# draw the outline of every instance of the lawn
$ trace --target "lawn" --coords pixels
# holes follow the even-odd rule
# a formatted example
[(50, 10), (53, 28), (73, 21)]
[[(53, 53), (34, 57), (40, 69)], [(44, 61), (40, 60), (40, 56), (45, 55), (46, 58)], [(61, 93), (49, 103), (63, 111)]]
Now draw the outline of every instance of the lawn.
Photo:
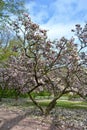
[[(80, 109), (87, 109), (87, 102), (85, 101), (72, 101), (65, 99), (67, 100), (61, 99), (60, 98), (57, 102), (56, 107), (68, 108), (73, 109), (75, 108)], [(5, 98), (7, 99), (4, 98), (2, 102), (0, 102), (0, 105), (3, 105), (4, 103), (4, 105), (12, 107), (12, 106), (23, 107), (33, 107), (34, 106), (34, 107), (36, 106), (32, 103), (34, 102), (31, 102), (29, 98), (22, 98), (18, 99), (18, 101), (13, 100), (15, 99), (9, 99)], [(49, 99), (37, 99), (37, 100), (41, 106), (46, 107), (51, 100)]]

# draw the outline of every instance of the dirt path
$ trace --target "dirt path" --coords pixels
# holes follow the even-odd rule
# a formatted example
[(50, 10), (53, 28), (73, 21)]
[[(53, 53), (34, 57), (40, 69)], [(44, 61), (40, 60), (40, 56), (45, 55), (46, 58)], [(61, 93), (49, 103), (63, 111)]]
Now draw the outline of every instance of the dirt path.
[(46, 117), (41, 116), (39, 111), (35, 108), (31, 108), (27, 107), (23, 108), (22, 106), (22, 108), (15, 106), (9, 107), (9, 106), (2, 103), (1, 102), (0, 109), (0, 130), (87, 130), (87, 111), (85, 110), (73, 110), (58, 108), (51, 112), (50, 116)]
[(50, 124), (42, 122), (42, 118), (41, 118), (37, 117), (39, 118), (33, 116), (29, 116), (30, 112), (29, 111), (25, 112), (14, 110), (12, 110), (0, 109), (0, 130), (47, 130), (50, 126)]
[(68, 127), (64, 124), (65, 125), (61, 124), (60, 125), (60, 121), (58, 124), (58, 120), (55, 118), (48, 116), (50, 117), (36, 116), (34, 114), (34, 117), (31, 113), (35, 112), (30, 110), (28, 110), (24, 111), (19, 109), (14, 109), (10, 108), (12, 109), (6, 108), (0, 108), (0, 130), (85, 130), (79, 127), (80, 128), (76, 128), (72, 126), (73, 127)]

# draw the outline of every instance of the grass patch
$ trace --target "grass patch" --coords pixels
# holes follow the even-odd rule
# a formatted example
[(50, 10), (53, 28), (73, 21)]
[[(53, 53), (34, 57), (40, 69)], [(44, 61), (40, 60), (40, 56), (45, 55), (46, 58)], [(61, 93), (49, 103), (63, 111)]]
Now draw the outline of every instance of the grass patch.
[(59, 100), (57, 103), (56, 107), (57, 105), (57, 107), (70, 108), (75, 109), (73, 108), (78, 109), (76, 108), (81, 109), (87, 109), (87, 102), (81, 101), (65, 101)]
[[(87, 109), (87, 102), (81, 101), (74, 101), (62, 100), (58, 100), (56, 106), (59, 107), (65, 108), (76, 109)], [(50, 100), (38, 100), (39, 104), (44, 107), (45, 107), (49, 104)], [(31, 104), (32, 105), (34, 105), (31, 101), (26, 103), (27, 106)]]
[[(59, 107), (65, 108), (78, 109), (87, 109), (87, 102), (81, 101), (74, 101), (62, 100), (58, 100), (56, 106)], [(39, 101), (39, 104), (44, 107), (46, 107), (50, 101), (51, 100), (41, 100), (43, 101)]]
[[(56, 106), (57, 107), (67, 108), (74, 109), (74, 108), (77, 109), (87, 109), (87, 102), (81, 101), (76, 101), (62, 100), (58, 100)], [(32, 101), (28, 98), (24, 99), (26, 98), (22, 99), (24, 98), (21, 98), (17, 101), (10, 99), (4, 99), (3, 102), (0, 102), (0, 105), (4, 104), (5, 105), (11, 107), (11, 106), (24, 107), (22, 108), (27, 107), (34, 107), (35, 106)], [(51, 100), (49, 99), (45, 99), (41, 100), (43, 99), (39, 100), (38, 98), (37, 102), (39, 102), (39, 103), (42, 107), (46, 107), (49, 103)]]

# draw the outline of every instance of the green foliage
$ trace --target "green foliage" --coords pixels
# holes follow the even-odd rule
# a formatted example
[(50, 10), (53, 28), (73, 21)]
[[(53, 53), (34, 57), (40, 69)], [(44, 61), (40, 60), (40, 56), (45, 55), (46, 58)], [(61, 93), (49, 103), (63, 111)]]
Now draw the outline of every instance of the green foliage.
[(33, 99), (34, 98), (39, 99), (43, 99), (50, 98), (51, 94), (49, 92), (45, 91), (42, 91), (38, 92), (32, 92)]
[(72, 94), (68, 94), (68, 99), (70, 100), (74, 100), (80, 98), (80, 96), (76, 94), (70, 95)]
[(11, 14), (18, 15), (19, 15), (25, 11), (24, 2), (24, 0), (17, 0), (19, 1), (13, 0), (5, 0), (7, 1), (0, 0), (0, 17), (3, 18), (10, 16)]
[(0, 88), (0, 94), (2, 98), (14, 98), (16, 94), (16, 91), (12, 89), (11, 90), (5, 89), (4, 88), (4, 93), (2, 88), (1, 90)]
[(16, 40), (10, 40), (8, 46), (4, 48), (5, 47), (1, 47), (0, 50), (0, 61), (2, 61), (3, 62), (8, 60), (10, 56), (18, 56), (18, 55), (20, 52), (20, 50), (18, 50), (19, 46), (21, 46), (21, 42)]
[(28, 96), (28, 94), (21, 94), (20, 92), (20, 95), (17, 95), (17, 91), (13, 89), (4, 89), (4, 90), (0, 88), (0, 97), (3, 98), (15, 98), (17, 96), (20, 98), (27, 98)]
[(50, 96), (50, 93), (46, 91), (42, 91), (38, 93), (38, 96)]
[(8, 58), (12, 55), (17, 55), (15, 53), (10, 50), (8, 49), (10, 48), (6, 48), (4, 51), (4, 49), (0, 49), (0, 61), (3, 61), (1, 62), (8, 60)]
[[(25, 10), (24, 4), (24, 0), (9, 0), (5, 2), (5, 6), (8, 12), (18, 15), (21, 13), (23, 13)], [(11, 8), (8, 8), (9, 7)]]
[[(17, 95), (17, 92), (14, 89), (5, 89), (3, 90), (3, 89), (0, 89), (0, 95), (2, 95), (2, 98), (14, 98), (16, 94)], [(39, 93), (36, 93), (36, 92), (32, 92), (32, 94), (31, 94), (33, 98), (35, 98), (39, 100), (39, 99), (44, 99), (45, 100), (49, 98), (50, 100), (51, 96), (49, 92), (46, 91), (43, 91)], [(28, 98), (29, 97), (27, 93), (23, 94), (21, 92), (20, 95), (18, 95), (19, 98)], [(65, 97), (62, 98), (65, 99)], [(4, 92), (4, 93), (3, 92)], [(3, 93), (3, 94), (2, 93)]]
[(0, 17), (2, 15), (1, 12), (3, 10), (5, 3), (3, 0), (0, 0)]

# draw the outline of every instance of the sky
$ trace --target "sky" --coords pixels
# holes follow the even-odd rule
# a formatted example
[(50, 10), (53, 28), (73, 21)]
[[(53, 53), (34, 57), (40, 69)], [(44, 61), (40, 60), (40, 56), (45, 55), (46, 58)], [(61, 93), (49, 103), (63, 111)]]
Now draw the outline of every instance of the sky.
[(81, 24), (83, 27), (87, 20), (87, 0), (26, 0), (26, 5), (25, 5), (28, 10), (32, 20), (33, 21), (38, 24), (39, 24), (42, 29), (46, 29), (49, 31), (47, 32), (48, 38), (53, 39), (51, 40), (62, 38), (60, 37), (64, 36), (69, 39), (74, 35), (71, 31), (71, 29), (74, 29), (76, 24)]

